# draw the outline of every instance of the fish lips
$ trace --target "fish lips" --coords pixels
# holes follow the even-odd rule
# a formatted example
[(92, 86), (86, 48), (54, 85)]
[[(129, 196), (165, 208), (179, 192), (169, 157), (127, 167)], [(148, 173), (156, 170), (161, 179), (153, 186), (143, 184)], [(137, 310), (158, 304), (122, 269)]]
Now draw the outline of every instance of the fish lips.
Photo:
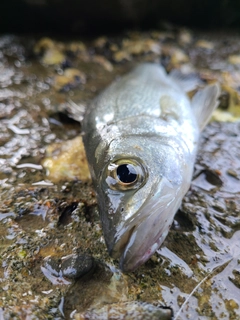
[(161, 195), (157, 194), (150, 199), (148, 199), (140, 209), (136, 212), (132, 218), (128, 220), (118, 228), (117, 235), (115, 235), (115, 241), (111, 243), (111, 247), (108, 246), (111, 255), (115, 258), (120, 258), (120, 267), (123, 272), (128, 272), (133, 271), (149, 259), (159, 247), (166, 237), (170, 228), (175, 214), (180, 205), (182, 198), (177, 196), (178, 190), (168, 183)]
[(147, 221), (144, 222), (139, 225), (132, 228), (125, 233), (121, 240), (117, 242), (113, 250), (113, 256), (115, 250), (118, 250), (118, 254), (120, 251), (120, 259), (119, 263), (120, 269), (124, 272), (129, 272), (133, 271), (148, 260), (160, 246), (164, 240), (168, 233), (169, 228), (171, 225), (171, 223), (167, 224), (165, 223), (164, 227), (155, 235), (151, 235), (151, 229), (149, 230), (147, 235), (144, 229), (148, 228)]

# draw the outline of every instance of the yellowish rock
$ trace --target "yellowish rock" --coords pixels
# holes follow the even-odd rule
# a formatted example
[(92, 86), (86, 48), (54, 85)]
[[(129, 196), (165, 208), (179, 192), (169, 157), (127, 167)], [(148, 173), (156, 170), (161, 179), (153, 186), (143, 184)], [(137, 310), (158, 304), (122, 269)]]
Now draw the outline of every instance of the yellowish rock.
[(240, 81), (240, 71), (238, 70), (230, 72), (227, 71), (223, 71), (221, 74), (222, 78), (222, 83), (226, 86), (233, 89), (233, 88), (238, 89)]
[(175, 36), (173, 32), (169, 31), (156, 31), (156, 30), (151, 32), (151, 37), (155, 39), (161, 40), (162, 41), (168, 38), (169, 39), (175, 40)]
[(134, 55), (138, 55), (150, 52), (158, 54), (162, 53), (161, 52), (161, 47), (159, 42), (151, 39), (145, 39), (133, 40), (125, 39), (122, 44), (123, 50), (128, 52), (130, 54)]
[(240, 118), (238, 118), (234, 116), (229, 112), (218, 109), (216, 109), (212, 115), (212, 116), (211, 120), (213, 121), (224, 122), (234, 122), (239, 120)]
[(39, 40), (34, 47), (34, 50), (35, 54), (41, 54), (42, 56), (42, 63), (49, 65), (62, 64), (66, 59), (66, 57), (63, 51), (64, 51), (64, 45), (60, 42), (56, 42), (46, 37)]
[(63, 64), (66, 59), (65, 55), (60, 51), (56, 48), (52, 48), (47, 50), (46, 51), (42, 59), (42, 62), (45, 64), (50, 65)]
[(128, 52), (121, 50), (119, 51), (118, 51), (113, 54), (113, 58), (116, 62), (120, 62), (124, 60), (130, 61), (131, 60), (131, 56)]
[(171, 58), (171, 64), (174, 66), (180, 64), (189, 62), (189, 58), (184, 51), (178, 48), (176, 48), (172, 51)]
[(43, 166), (46, 170), (46, 174), (50, 180), (56, 183), (60, 181), (70, 181), (74, 179), (81, 180), (85, 182), (91, 180), (90, 174), (83, 143), (81, 135), (71, 140), (66, 141), (59, 143), (55, 143), (47, 147), (46, 152), (46, 156), (42, 163)]
[(66, 56), (63, 52), (64, 45), (60, 43), (54, 41), (47, 37), (40, 39), (36, 44), (33, 51), (37, 54), (43, 54), (42, 59), (42, 63), (49, 65), (61, 64), (66, 60)]
[(238, 309), (239, 307), (238, 303), (233, 299), (229, 299), (231, 300), (226, 300), (225, 304), (227, 309), (230, 310), (234, 309)]
[(106, 36), (101, 36), (103, 37), (100, 37), (94, 40), (94, 46), (98, 47), (99, 48), (103, 48), (106, 44), (108, 40)]
[(240, 64), (240, 55), (230, 55), (228, 58), (228, 62), (232, 64)]
[(114, 43), (113, 42), (110, 46), (110, 50), (113, 52), (117, 52), (119, 49), (118, 45)]
[(198, 40), (195, 45), (195, 46), (203, 49), (210, 50), (214, 49), (214, 44), (212, 42), (205, 40)]
[(84, 43), (80, 41), (75, 41), (77, 42), (73, 42), (69, 43), (67, 47), (66, 48), (67, 50), (76, 54), (80, 52), (84, 52), (86, 51), (86, 47)]
[(27, 255), (27, 253), (24, 249), (20, 249), (17, 254), (19, 258), (24, 259)]
[(72, 89), (76, 87), (81, 83), (81, 84), (85, 84), (86, 82), (86, 75), (81, 71), (77, 69), (73, 68), (67, 68), (62, 75), (59, 75), (55, 76), (54, 81), (54, 86), (56, 90), (67, 90)]
[(110, 72), (113, 71), (113, 66), (110, 61), (109, 61), (104, 57), (99, 55), (95, 55), (92, 60), (92, 61), (97, 63), (103, 66), (104, 69)]
[(240, 96), (238, 91), (231, 87), (227, 85), (223, 85), (222, 88), (222, 89), (229, 93), (229, 100), (228, 111), (234, 118), (239, 120), (240, 118)]
[(178, 40), (181, 45), (186, 45), (191, 43), (192, 41), (192, 35), (190, 31), (186, 29), (182, 29), (179, 31)]
[(39, 54), (46, 50), (54, 48), (56, 46), (55, 42), (51, 39), (47, 37), (43, 37), (45, 38), (41, 38), (35, 45), (34, 48), (34, 52), (37, 54)]

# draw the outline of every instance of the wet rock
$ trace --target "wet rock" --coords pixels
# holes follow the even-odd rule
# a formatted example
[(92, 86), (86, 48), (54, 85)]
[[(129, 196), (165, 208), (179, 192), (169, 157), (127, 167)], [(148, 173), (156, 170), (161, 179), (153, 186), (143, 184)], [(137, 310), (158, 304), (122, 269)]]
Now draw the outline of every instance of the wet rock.
[(184, 29), (180, 29), (179, 32), (178, 37), (178, 41), (180, 45), (189, 45), (192, 41), (193, 40), (192, 33), (191, 34), (190, 30)]
[(212, 42), (205, 40), (202, 39), (198, 40), (195, 44), (195, 46), (201, 48), (201, 49), (212, 50), (214, 49), (214, 44)]
[(81, 135), (71, 140), (65, 141), (62, 143), (55, 143), (47, 147), (46, 152), (46, 158), (42, 162), (43, 167), (47, 170), (47, 174), (48, 178), (54, 182), (57, 182), (63, 180), (69, 180), (78, 179), (84, 181), (90, 181), (90, 174), (87, 161), (84, 147)]
[(142, 302), (138, 301), (134, 301), (130, 302), (126, 302), (106, 305), (104, 307), (97, 309), (97, 308), (89, 310), (83, 313), (78, 314), (78, 313), (74, 315), (76, 320), (99, 320), (103, 319), (107, 320), (120, 319), (130, 320), (134, 319), (143, 320), (171, 320), (173, 316), (173, 312), (171, 308), (164, 308), (160, 306)]
[(65, 297), (64, 310), (65, 316), (68, 317), (75, 309), (77, 313), (79, 313), (90, 308), (95, 308), (99, 309), (107, 304), (116, 303), (120, 303), (127, 300), (127, 282), (125, 276), (119, 272), (112, 266), (108, 266), (100, 261), (96, 261), (94, 271), (87, 274), (83, 277), (76, 279), (75, 283), (70, 287)]
[(87, 48), (85, 44), (81, 41), (71, 41), (66, 47), (66, 52), (69, 53), (73, 54), (74, 56), (78, 56), (78, 55), (86, 52)]
[(78, 87), (82, 84), (85, 84), (86, 80), (86, 76), (84, 73), (77, 69), (71, 68), (67, 68), (69, 69), (65, 69), (62, 75), (59, 75), (55, 76), (54, 81), (54, 85), (55, 89), (62, 92), (64, 91), (65, 92)]
[(232, 275), (229, 276), (229, 280), (238, 288), (240, 289), (240, 270), (233, 270)]
[(92, 59), (92, 61), (97, 63), (101, 65), (101, 67), (102, 65), (104, 69), (110, 72), (114, 71), (113, 70), (113, 66), (110, 61), (109, 61), (104, 57), (99, 55), (95, 55)]
[(95, 265), (94, 258), (88, 255), (82, 254), (73, 254), (63, 258), (61, 264), (61, 268), (63, 275), (70, 279), (76, 279), (81, 277), (93, 269)]
[(228, 57), (228, 62), (235, 65), (239, 65), (240, 63), (240, 55), (232, 55)]
[(34, 48), (34, 50), (35, 54), (43, 56), (42, 57), (42, 63), (46, 64), (47, 65), (56, 65), (61, 64), (65, 62), (66, 58), (65, 54), (62, 52), (62, 48), (54, 41), (49, 38), (41, 38), (36, 44)]
[(213, 186), (220, 187), (223, 185), (223, 181), (221, 180), (220, 175), (221, 173), (219, 171), (205, 170), (205, 173), (204, 171), (206, 178), (207, 182), (213, 185)]
[(150, 39), (138, 39), (134, 40), (124, 39), (122, 45), (123, 51), (124, 51), (131, 55), (138, 55), (146, 53), (151, 52), (158, 54), (160, 54), (161, 50), (160, 43), (157, 41)]
[(60, 266), (59, 261), (60, 260), (55, 257), (46, 257), (43, 262), (43, 265), (41, 266), (41, 270), (45, 277), (54, 285), (68, 285), (72, 283), (68, 281), (63, 277), (63, 275)]
[(46, 269), (51, 270), (52, 273), (56, 275), (59, 274), (60, 270), (59, 261), (59, 259), (52, 257), (49, 256), (45, 258), (43, 262), (43, 265)]
[(125, 60), (126, 61), (130, 61), (132, 59), (130, 54), (127, 52), (123, 50), (118, 50), (120, 51), (114, 52), (113, 57), (114, 61), (117, 62), (121, 62)]
[(183, 50), (177, 48), (172, 50), (171, 51), (171, 57), (170, 61), (172, 65), (176, 67), (176, 66), (180, 64), (189, 62), (189, 58)]

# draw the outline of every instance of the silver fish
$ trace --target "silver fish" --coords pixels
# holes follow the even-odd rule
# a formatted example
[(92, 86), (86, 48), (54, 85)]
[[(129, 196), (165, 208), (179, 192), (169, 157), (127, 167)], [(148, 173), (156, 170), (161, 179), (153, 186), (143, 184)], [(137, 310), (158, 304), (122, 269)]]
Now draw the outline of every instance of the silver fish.
[(111, 85), (92, 101), (87, 110), (83, 121), (84, 143), (94, 185), (97, 195), (104, 236), (109, 253), (115, 258), (120, 258), (120, 268), (125, 272), (132, 271), (145, 262), (159, 247), (166, 237), (173, 221), (174, 216), (180, 205), (183, 197), (189, 188), (192, 176), (200, 131), (203, 129), (217, 105), (220, 91), (217, 84), (210, 85), (196, 93), (191, 102), (185, 92), (195, 86), (175, 74), (167, 75), (162, 67), (153, 63), (144, 63)]

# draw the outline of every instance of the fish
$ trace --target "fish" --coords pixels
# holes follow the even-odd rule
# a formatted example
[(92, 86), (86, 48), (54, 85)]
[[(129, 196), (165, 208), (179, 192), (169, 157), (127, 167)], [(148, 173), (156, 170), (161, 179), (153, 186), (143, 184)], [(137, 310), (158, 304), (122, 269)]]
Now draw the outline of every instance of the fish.
[(162, 244), (167, 235), (184, 196), (190, 187), (197, 150), (200, 133), (208, 122), (214, 109), (218, 106), (218, 101), (220, 90), (218, 83), (208, 85), (202, 89), (198, 90), (191, 100), (186, 93), (196, 87), (196, 82), (192, 81), (176, 72), (168, 74), (160, 64), (154, 63), (142, 63), (130, 72), (112, 83), (91, 102), (86, 110), (82, 125), (84, 144), (94, 187), (96, 192), (99, 211), (105, 241), (110, 255), (115, 259), (119, 259), (120, 269), (124, 272), (131, 272), (147, 261)]

